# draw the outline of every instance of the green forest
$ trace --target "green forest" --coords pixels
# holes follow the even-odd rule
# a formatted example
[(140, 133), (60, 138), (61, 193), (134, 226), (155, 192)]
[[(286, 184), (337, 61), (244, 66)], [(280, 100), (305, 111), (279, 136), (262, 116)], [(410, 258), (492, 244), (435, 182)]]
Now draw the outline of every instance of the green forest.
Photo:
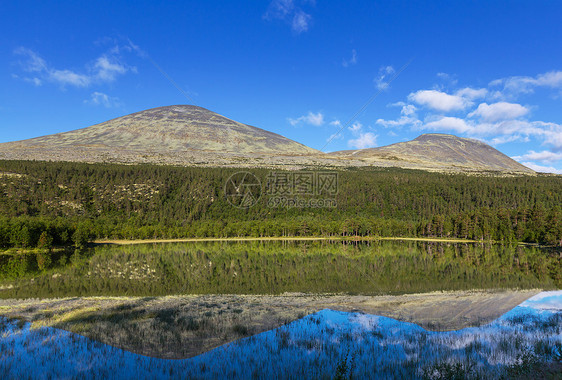
[[(546, 175), (504, 177), (487, 175), (444, 174), (394, 168), (375, 168), (338, 170), (337, 207), (311, 208), (270, 207), (265, 193), (255, 205), (246, 209), (233, 207), (225, 198), (225, 183), (232, 174), (242, 170), (235, 168), (217, 168), (23, 161), (0, 161), (0, 248), (49, 248), (57, 246), (85, 247), (93, 239), (134, 239), (203, 237), (328, 236), (335, 237), (358, 236), (444, 237), (507, 242), (528, 242), (562, 246), (562, 177)], [(265, 185), (270, 169), (243, 169), (251, 172)]]

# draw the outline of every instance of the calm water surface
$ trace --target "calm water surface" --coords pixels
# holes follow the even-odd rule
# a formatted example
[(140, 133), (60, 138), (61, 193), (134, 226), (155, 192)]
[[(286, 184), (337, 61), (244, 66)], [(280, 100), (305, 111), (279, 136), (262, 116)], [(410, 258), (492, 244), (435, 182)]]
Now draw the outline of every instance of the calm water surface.
[(561, 368), (562, 350), (562, 290), (540, 293), (487, 325), (450, 332), (432, 332), (415, 325), (380, 316), (324, 310), (273, 330), (228, 344), (191, 359), (173, 360), (156, 359), (134, 354), (64, 331), (51, 328), (30, 329), (29, 323), (23, 326), (0, 318), (0, 378), (121, 378), (125, 379), (158, 378), (333, 378), (340, 374), (357, 378), (450, 378), (455, 375), (461, 375), (465, 378), (510, 378), (518, 374), (530, 374), (540, 369), (554, 373)]
[(122, 246), (100, 246), (84, 252), (56, 253), (51, 269), (39, 272), (34, 254), (0, 257), (4, 267), (20, 275), (18, 280), (6, 273), (0, 273), (1, 298), (52, 297), (106, 295), (153, 296), (175, 294), (278, 294), (286, 292), (371, 294), (396, 294), (442, 290), (518, 288), (562, 289), (562, 263), (560, 254), (533, 247), (494, 245), (387, 241), (373, 242), (292, 242), (264, 241), (260, 242), (241, 242), (154, 244)]

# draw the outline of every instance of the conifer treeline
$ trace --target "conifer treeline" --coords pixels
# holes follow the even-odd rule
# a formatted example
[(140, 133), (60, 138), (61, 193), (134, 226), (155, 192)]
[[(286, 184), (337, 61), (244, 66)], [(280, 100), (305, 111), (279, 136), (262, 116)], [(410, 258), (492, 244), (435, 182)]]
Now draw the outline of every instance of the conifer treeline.
[[(495, 177), (442, 174), (392, 168), (355, 169), (339, 172), (339, 188), (335, 208), (298, 208), (268, 207), (266, 194), (250, 209), (235, 208), (228, 203), (224, 195), (224, 185), (229, 176), (241, 169), (229, 168), (194, 168), (147, 165), (120, 165), (18, 161), (0, 161), (0, 247), (49, 247), (53, 245), (83, 245), (93, 238), (153, 238), (322, 235), (327, 236), (344, 236), (355, 235), (449, 237), (562, 244), (562, 178), (554, 176)], [(270, 169), (251, 169), (264, 184)]]

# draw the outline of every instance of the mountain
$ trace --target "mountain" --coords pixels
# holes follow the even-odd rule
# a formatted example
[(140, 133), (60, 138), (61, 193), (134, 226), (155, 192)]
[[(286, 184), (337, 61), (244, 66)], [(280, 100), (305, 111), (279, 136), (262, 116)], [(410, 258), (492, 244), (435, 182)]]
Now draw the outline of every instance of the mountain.
[(491, 172), (522, 174), (535, 174), (532, 170), (518, 163), (485, 143), (476, 140), (441, 134), (424, 134), (413, 140), (378, 148), (340, 151), (327, 154), (266, 130), (237, 122), (201, 107), (186, 105), (177, 105), (150, 109), (124, 116), (82, 129), (20, 141), (0, 144), (0, 159), (11, 159), (91, 162), (140, 163), (211, 166), (246, 167), (276, 167), (288, 169), (299, 169), (313, 167), (397, 167), (448, 172)]
[(287, 154), (312, 154), (318, 151), (277, 134), (258, 128), (237, 122), (201, 107), (186, 105), (176, 105), (151, 109), (135, 113), (82, 129), (5, 144), (0, 144), (0, 151), (7, 149), (39, 151), (45, 149), (66, 151), (76, 149), (83, 152), (89, 151), (93, 153), (107, 151), (111, 152), (117, 149), (129, 152), (170, 154), (171, 153), (199, 150), (238, 153)]
[(489, 171), (534, 174), (533, 170), (524, 166), (490, 146), (478, 140), (458, 137), (453, 135), (432, 133), (422, 135), (411, 141), (398, 143), (382, 147), (356, 150), (338, 151), (330, 154), (341, 159), (360, 160), (376, 166), (387, 164), (400, 167), (442, 171)]

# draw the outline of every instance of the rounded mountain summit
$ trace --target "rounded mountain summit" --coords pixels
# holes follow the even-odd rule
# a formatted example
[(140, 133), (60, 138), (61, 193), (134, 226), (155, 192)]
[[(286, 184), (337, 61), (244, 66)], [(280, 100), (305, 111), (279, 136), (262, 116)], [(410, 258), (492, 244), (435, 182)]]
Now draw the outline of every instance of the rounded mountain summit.
[(171, 164), (193, 166), (260, 167), (275, 167), (289, 169), (299, 169), (315, 167), (397, 167), (447, 172), (486, 172), (522, 174), (535, 174), (535, 172), (481, 141), (442, 134), (424, 134), (413, 140), (376, 148), (337, 152), (326, 154), (280, 135), (266, 130), (235, 121), (201, 107), (188, 105), (176, 105), (155, 108), (120, 117), (82, 129), (20, 141), (0, 144), (0, 159), (94, 162)]
[(314, 154), (318, 151), (277, 134), (262, 129), (237, 122), (201, 107), (189, 105), (175, 105), (149, 109), (124, 116), (82, 129), (12, 143), (14, 147), (31, 148), (35, 147), (62, 148), (87, 148), (96, 150), (123, 149), (129, 151), (160, 153), (181, 152), (189, 150), (216, 151), (238, 153), (297, 154)]

